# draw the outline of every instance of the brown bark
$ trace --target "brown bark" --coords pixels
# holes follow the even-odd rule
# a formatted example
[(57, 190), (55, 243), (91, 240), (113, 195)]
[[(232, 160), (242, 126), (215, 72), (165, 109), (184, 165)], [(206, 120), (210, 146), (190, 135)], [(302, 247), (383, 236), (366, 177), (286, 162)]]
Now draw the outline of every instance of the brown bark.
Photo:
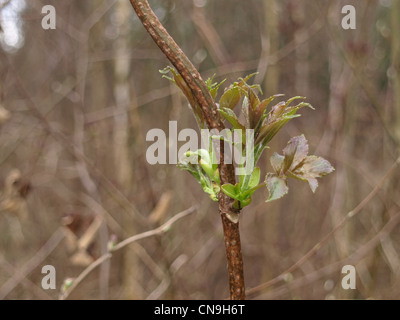
[(224, 232), (224, 237), (226, 250), (226, 254), (228, 263), (228, 276), (229, 280), (230, 296), (231, 300), (245, 300), (245, 287), (243, 269), (243, 262), (241, 250), (240, 234), (239, 229), (239, 223), (235, 223), (228, 219), (226, 215), (222, 214), (222, 221)]
[[(209, 129), (216, 129), (220, 131), (224, 129), (223, 123), (217, 110), (217, 107), (198, 71), (162, 25), (150, 7), (146, 0), (130, 0), (135, 11), (145, 28), (157, 45), (166, 56), (182, 77), (192, 92), (196, 100), (200, 106)], [(233, 209), (233, 200), (221, 192), (219, 202), (219, 211), (222, 218), (227, 256), (230, 291), (230, 299), (235, 300), (245, 298), (245, 291), (243, 273), (243, 266), (240, 243), (239, 225), (238, 220), (240, 211)], [(223, 143), (221, 143), (221, 152), (219, 168), (221, 180), (221, 184), (230, 183), (235, 184), (235, 177), (233, 165), (224, 163), (223, 158)]]

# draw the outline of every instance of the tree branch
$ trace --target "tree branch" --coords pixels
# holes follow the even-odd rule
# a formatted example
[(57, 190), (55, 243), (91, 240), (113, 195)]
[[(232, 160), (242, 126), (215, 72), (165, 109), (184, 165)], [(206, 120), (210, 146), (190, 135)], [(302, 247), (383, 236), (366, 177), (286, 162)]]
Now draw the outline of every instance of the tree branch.
[[(161, 50), (173, 65), (182, 77), (200, 106), (209, 129), (216, 129), (220, 131), (225, 128), (218, 112), (218, 109), (206, 85), (195, 67), (162, 25), (154, 13), (146, 0), (130, 0), (131, 3), (136, 13), (147, 31)], [(239, 226), (239, 216), (240, 210), (233, 209), (233, 199), (232, 199), (220, 191), (219, 202), (219, 212), (222, 219), (227, 257), (230, 289), (230, 296), (232, 300), (245, 299), (245, 293), (242, 256), (241, 252)], [(234, 165), (224, 163), (224, 145), (221, 141), (220, 148), (220, 158), (219, 169), (221, 181), (221, 185), (228, 183), (235, 184)]]
[(224, 126), (219, 116), (216, 105), (199, 73), (185, 54), (176, 43), (163, 26), (154, 13), (146, 0), (130, 0), (131, 3), (136, 13), (147, 31), (161, 50), (166, 56), (181, 75), (189, 87), (200, 106), (207, 122), (208, 127), (220, 130), (224, 129)]

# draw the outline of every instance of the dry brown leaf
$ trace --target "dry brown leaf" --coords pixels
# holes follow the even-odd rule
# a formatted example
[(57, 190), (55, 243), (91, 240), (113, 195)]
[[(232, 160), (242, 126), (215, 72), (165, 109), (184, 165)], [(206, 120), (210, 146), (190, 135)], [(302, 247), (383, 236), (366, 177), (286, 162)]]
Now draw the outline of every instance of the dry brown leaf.
[(87, 250), (79, 250), (78, 252), (71, 256), (70, 261), (74, 266), (78, 266), (85, 267), (91, 264), (94, 260), (86, 251)]
[(6, 122), (6, 121), (10, 119), (11, 115), (11, 113), (7, 110), (0, 104), (0, 125), (1, 125)]
[(163, 193), (160, 199), (155, 207), (152, 211), (149, 216), (149, 221), (152, 223), (156, 224), (160, 224), (164, 219), (165, 215), (169, 208), (172, 198), (173, 195), (171, 191), (168, 191)]

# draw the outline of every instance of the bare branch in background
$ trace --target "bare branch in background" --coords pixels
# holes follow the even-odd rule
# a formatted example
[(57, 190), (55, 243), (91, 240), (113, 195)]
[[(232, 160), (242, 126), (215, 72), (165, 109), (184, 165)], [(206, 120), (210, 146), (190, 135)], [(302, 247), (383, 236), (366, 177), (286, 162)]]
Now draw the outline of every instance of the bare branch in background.
[(258, 286), (248, 290), (247, 293), (248, 295), (252, 295), (271, 286), (284, 280), (287, 274), (291, 273), (298, 268), (311, 257), (317, 253), (335, 234), (338, 231), (352, 218), (359, 214), (362, 210), (373, 198), (381, 189), (383, 185), (400, 165), (400, 156), (393, 164), (376, 186), (373, 189), (356, 207), (345, 215), (345, 216), (338, 225), (333, 228), (324, 238), (314, 245), (312, 249), (308, 251), (305, 255), (289, 268), (283, 272), (278, 276), (271, 280)]
[(3, 284), (0, 288), (0, 300), (5, 299), (10, 292), (17, 286), (36, 268), (53, 252), (64, 238), (64, 234), (61, 228), (54, 232), (54, 233), (50, 238), (42, 247), (31, 259), (15, 272), (13, 276)]
[(63, 292), (61, 293), (60, 298), (61, 300), (65, 300), (78, 285), (98, 266), (112, 257), (112, 253), (113, 253), (125, 247), (130, 244), (142, 239), (162, 234), (168, 231), (173, 224), (184, 217), (193, 213), (197, 210), (196, 206), (192, 207), (179, 213), (174, 216), (166, 222), (157, 228), (140, 234), (135, 235), (124, 240), (114, 245), (110, 248), (109, 253), (105, 254), (100, 257), (90, 265), (77, 277), (73, 281), (71, 286)]

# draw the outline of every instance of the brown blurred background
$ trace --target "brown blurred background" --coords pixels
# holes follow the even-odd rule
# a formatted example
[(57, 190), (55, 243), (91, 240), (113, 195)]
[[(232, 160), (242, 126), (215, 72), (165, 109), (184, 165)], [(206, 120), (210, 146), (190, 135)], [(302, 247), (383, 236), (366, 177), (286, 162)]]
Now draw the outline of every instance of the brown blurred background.
[[(217, 208), (191, 176), (172, 165), (149, 165), (146, 160), (146, 133), (153, 128), (168, 130), (168, 121), (178, 120), (178, 130), (196, 127), (194, 118), (179, 91), (158, 73), (169, 63), (145, 31), (127, 0), (28, 0), (2, 0), (0, 52), (0, 299), (57, 299), (64, 279), (78, 276), (86, 266), (105, 252), (108, 240), (115, 234), (119, 241), (131, 235), (156, 228), (175, 214), (198, 204), (198, 211), (175, 223), (167, 233), (139, 241), (115, 253), (111, 260), (93, 271), (70, 295), (75, 299), (222, 299), (229, 295), (222, 228)], [(301, 118), (293, 120), (275, 138), (259, 163), (264, 174), (270, 169), (269, 158), (273, 151), (281, 152), (290, 137), (304, 133), (310, 144), (310, 153), (326, 157), (337, 171), (321, 180), (315, 195), (304, 182), (289, 181), (290, 194), (278, 201), (266, 204), (267, 190), (257, 191), (251, 205), (243, 210), (241, 224), (246, 286), (251, 288), (273, 279), (299, 260), (339, 223), (348, 213), (362, 202), (362, 210), (350, 219), (312, 256), (282, 280), (248, 297), (255, 299), (398, 299), (400, 282), (399, 191), (399, 168), (393, 169), (375, 196), (367, 203), (362, 201), (375, 187), (399, 156), (400, 134), (400, 0), (341, 1), (255, 0), (179, 0), (157, 1), (149, 1), (158, 17), (205, 78), (216, 73), (216, 80), (227, 78), (227, 84), (242, 76), (258, 71), (254, 81), (261, 84), (266, 96), (278, 93), (306, 96), (316, 110), (303, 109)], [(50, 264), (57, 269), (57, 290), (42, 290), (41, 267)], [(357, 273), (357, 290), (343, 290), (341, 268), (346, 264), (355, 265)], [(343, 30), (341, 8), (349, 3), (357, 9), (357, 30)], [(53, 4), (57, 13), (57, 30), (43, 30), (41, 8), (47, 4)], [(84, 233), (85, 237), (77, 248), (77, 241)]]

